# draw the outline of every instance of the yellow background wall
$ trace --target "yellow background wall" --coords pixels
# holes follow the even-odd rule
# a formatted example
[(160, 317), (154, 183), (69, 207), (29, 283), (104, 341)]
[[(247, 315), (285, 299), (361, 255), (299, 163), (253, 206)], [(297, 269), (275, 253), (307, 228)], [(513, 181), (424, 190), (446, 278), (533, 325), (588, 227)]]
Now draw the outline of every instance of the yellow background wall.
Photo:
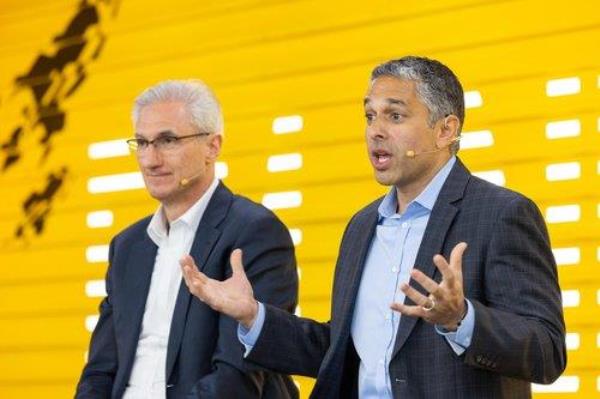
[[(284, 1), (272, 0), (173, 0), (169, 1), (115, 0), (0, 0), (0, 375), (0, 398), (71, 398), (84, 358), (100, 296), (93, 288), (105, 273), (104, 251), (110, 237), (135, 220), (154, 211), (156, 205), (141, 188), (92, 194), (96, 177), (136, 171), (134, 158), (125, 156), (91, 159), (92, 144), (131, 136), (130, 103), (143, 88), (165, 78), (201, 78), (214, 88), (222, 103), (226, 121), (226, 138), (222, 160), (229, 170), (225, 182), (235, 190), (259, 202), (267, 192), (299, 191), (302, 199), (300, 206), (276, 210), (285, 223), (303, 236), (297, 247), (301, 279), (301, 314), (322, 320), (329, 318), (329, 295), (337, 247), (345, 224), (354, 212), (385, 190), (374, 182), (364, 150), (362, 100), (371, 68), (381, 61), (413, 53), (441, 59), (459, 75), (466, 90), (483, 101), (468, 109), (461, 157), (474, 172), (489, 172), (496, 180), (533, 198), (546, 215), (559, 266), (569, 337), (569, 364), (561, 380), (547, 390), (572, 392), (536, 393), (536, 397), (600, 397), (600, 6), (596, 1), (516, 0), (497, 1), (455, 0)], [(273, 174), (266, 169), (269, 155), (301, 153), (302, 168)], [(275, 118), (297, 114), (304, 121), (300, 131), (279, 135), (272, 133)], [(86, 222), (92, 211), (112, 211), (113, 223), (94, 229)], [(556, 79), (570, 78), (567, 95), (553, 95)], [(494, 140), (485, 147), (468, 148), (479, 133)], [(303, 398), (307, 396), (313, 381), (301, 378)], [(561, 125), (547, 125), (559, 121), (570, 121)]]

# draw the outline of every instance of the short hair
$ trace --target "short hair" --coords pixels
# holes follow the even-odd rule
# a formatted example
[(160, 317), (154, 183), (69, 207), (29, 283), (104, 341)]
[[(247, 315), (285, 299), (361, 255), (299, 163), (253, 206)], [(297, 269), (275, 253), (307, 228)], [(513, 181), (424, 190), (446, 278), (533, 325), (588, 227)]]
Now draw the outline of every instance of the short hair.
[(220, 105), (216, 97), (210, 88), (206, 84), (199, 80), (165, 80), (154, 85), (146, 89), (135, 99), (132, 111), (132, 119), (134, 124), (137, 124), (142, 108), (149, 105), (162, 102), (181, 102), (186, 105), (191, 115), (191, 123), (204, 132), (215, 133), (223, 136), (224, 123)]
[[(462, 85), (454, 73), (445, 65), (438, 61), (423, 57), (408, 56), (386, 62), (373, 69), (370, 79), (371, 83), (381, 76), (390, 76), (415, 82), (417, 95), (427, 108), (429, 112), (429, 125), (433, 126), (435, 122), (451, 114), (456, 116), (459, 120), (458, 134), (460, 135), (465, 116), (464, 95)], [(457, 152), (460, 146), (457, 140), (451, 147), (453, 153)]]

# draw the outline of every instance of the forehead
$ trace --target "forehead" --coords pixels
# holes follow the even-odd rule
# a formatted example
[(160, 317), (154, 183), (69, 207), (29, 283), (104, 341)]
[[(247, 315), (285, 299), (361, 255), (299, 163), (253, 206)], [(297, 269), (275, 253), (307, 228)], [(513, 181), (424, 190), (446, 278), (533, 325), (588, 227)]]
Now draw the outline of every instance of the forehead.
[(401, 106), (411, 106), (422, 105), (417, 96), (416, 89), (416, 83), (411, 80), (401, 79), (389, 76), (380, 76), (370, 83), (365, 98), (365, 105), (397, 104)]
[(136, 124), (135, 129), (138, 133), (152, 134), (166, 130), (170, 130), (175, 132), (180, 131), (184, 131), (193, 127), (191, 121), (191, 116), (187, 107), (183, 102), (159, 102), (145, 106), (140, 109), (139, 117)]

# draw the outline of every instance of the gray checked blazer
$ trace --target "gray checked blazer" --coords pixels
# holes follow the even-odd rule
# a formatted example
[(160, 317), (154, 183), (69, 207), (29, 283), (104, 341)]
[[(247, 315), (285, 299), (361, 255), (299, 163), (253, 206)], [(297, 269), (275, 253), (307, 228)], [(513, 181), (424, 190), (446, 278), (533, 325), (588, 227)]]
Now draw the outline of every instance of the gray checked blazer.
[[(552, 383), (566, 367), (565, 329), (556, 267), (543, 218), (534, 203), (520, 194), (494, 185), (471, 175), (459, 159), (445, 183), (433, 208), (414, 266), (437, 281), (442, 279), (432, 260), (434, 255), (440, 253), (447, 258), (455, 244), (465, 240), (469, 246), (463, 258), (464, 295), (474, 304), (475, 322), (471, 345), (461, 356), (457, 356), (443, 336), (436, 333), (433, 326), (420, 319), (401, 317), (389, 372), (394, 398), (478, 398), (527, 398), (531, 396), (530, 383)], [(268, 305), (262, 332), (246, 360), (283, 373), (309, 376), (317, 378), (311, 397), (315, 399), (354, 398), (358, 396), (357, 378), (359, 361), (351, 337), (351, 323), (362, 271), (377, 222), (380, 198), (357, 213), (350, 221), (343, 236), (335, 270), (330, 323), (320, 323), (295, 316)], [(411, 280), (410, 284), (421, 291), (420, 286)]]

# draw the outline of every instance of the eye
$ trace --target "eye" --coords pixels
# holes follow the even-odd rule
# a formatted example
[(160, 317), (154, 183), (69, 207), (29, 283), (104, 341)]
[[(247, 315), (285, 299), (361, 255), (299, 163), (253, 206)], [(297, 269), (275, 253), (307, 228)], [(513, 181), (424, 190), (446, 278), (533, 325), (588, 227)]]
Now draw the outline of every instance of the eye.
[(401, 121), (403, 117), (404, 116), (399, 113), (395, 112), (390, 114), (390, 117), (392, 121), (397, 122)]
[(365, 112), (365, 118), (367, 122), (367, 124), (371, 124), (371, 122), (375, 119), (375, 115), (372, 113), (367, 112), (366, 114)]
[(144, 139), (136, 139), (135, 141), (135, 145), (139, 148), (147, 148), (150, 142)]
[(178, 138), (174, 136), (163, 136), (165, 137), (161, 137), (160, 140), (163, 144), (168, 145), (170, 145), (176, 143), (178, 140)]

